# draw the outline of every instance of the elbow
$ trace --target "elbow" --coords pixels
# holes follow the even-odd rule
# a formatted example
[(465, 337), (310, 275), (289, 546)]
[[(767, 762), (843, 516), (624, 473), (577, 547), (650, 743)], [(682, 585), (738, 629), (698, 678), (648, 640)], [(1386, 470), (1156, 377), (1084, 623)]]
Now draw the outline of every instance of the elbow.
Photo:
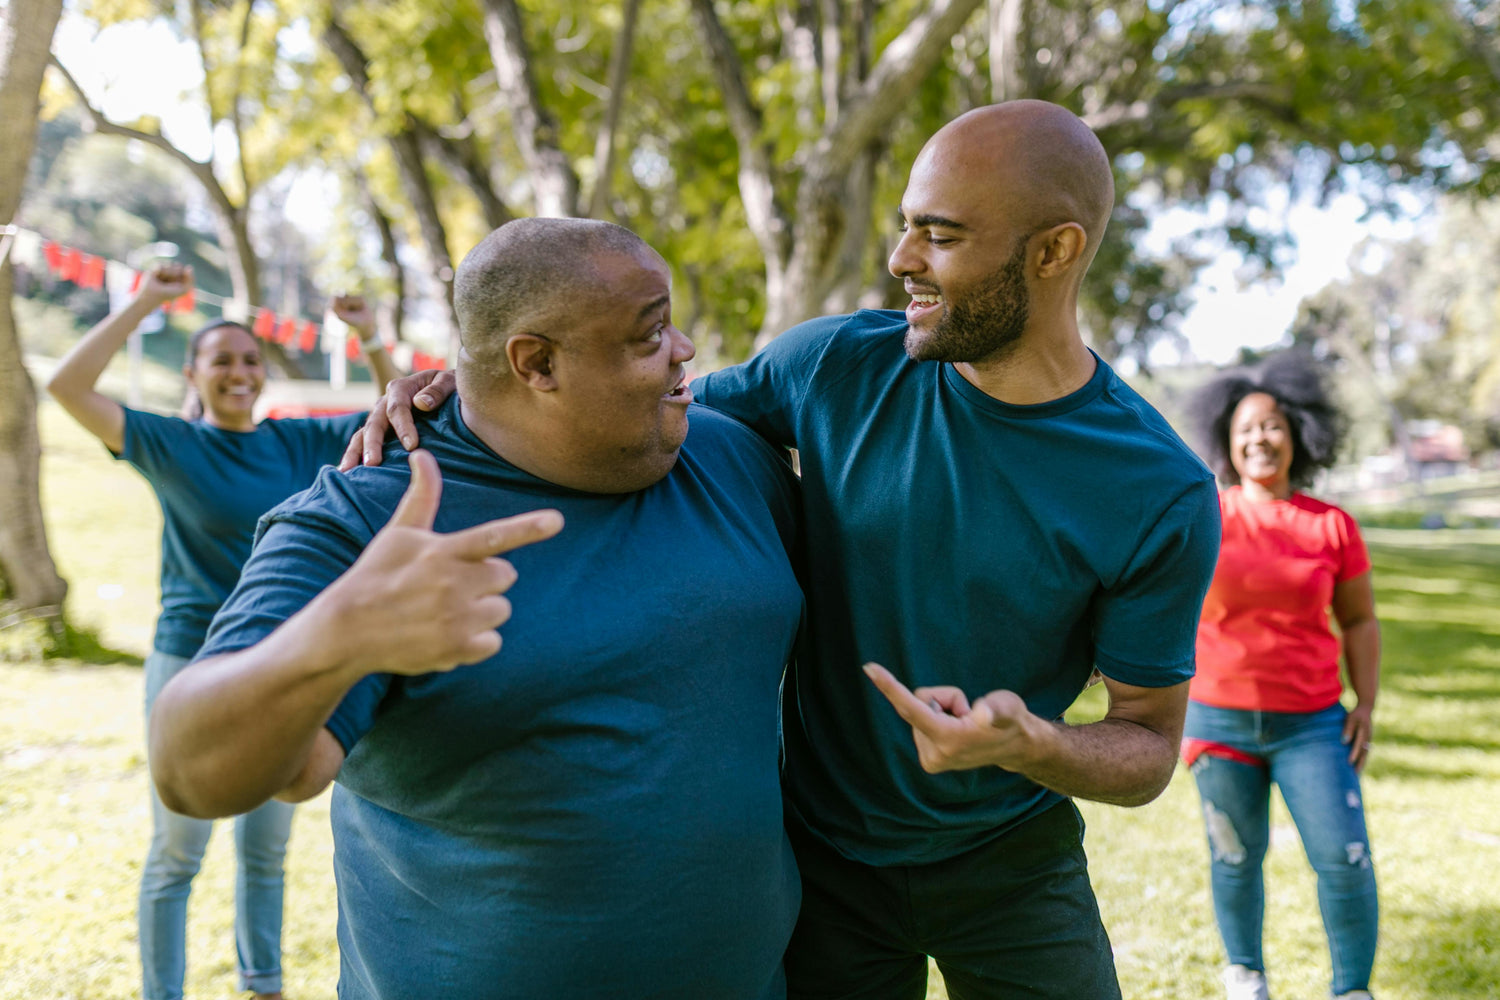
[(1127, 807), (1138, 807), (1146, 805), (1158, 798), (1168, 786), (1175, 769), (1175, 757), (1163, 768), (1158, 768), (1144, 780), (1142, 784), (1128, 799), (1120, 804)]
[(222, 792), (222, 784), (213, 778), (211, 754), (203, 755), (194, 754), (175, 744), (168, 726), (163, 721), (162, 705), (159, 700), (148, 721), (148, 758), (150, 777), (162, 804), (171, 812), (198, 819), (215, 819), (242, 813), (259, 804), (230, 801)]
[(162, 755), (152, 752), (150, 765), (151, 777), (158, 796), (166, 809), (177, 814), (200, 819), (216, 819), (235, 813), (216, 808), (213, 802), (196, 795), (192, 782), (169, 767), (158, 763)]
[(304, 773), (295, 780), (276, 794), (274, 798), (279, 801), (295, 804), (305, 802), (314, 798), (327, 788), (330, 782)]
[(68, 390), (68, 381), (64, 370), (58, 369), (45, 384), (45, 389), (48, 395), (55, 401), (61, 404), (70, 398)]
[(1149, 760), (1141, 760), (1138, 769), (1134, 770), (1133, 776), (1127, 787), (1117, 789), (1117, 793), (1109, 799), (1110, 804), (1131, 808), (1143, 806), (1157, 799), (1169, 785), (1175, 772), (1177, 757), (1175, 745), (1168, 746), (1164, 744), (1160, 751), (1153, 752)]

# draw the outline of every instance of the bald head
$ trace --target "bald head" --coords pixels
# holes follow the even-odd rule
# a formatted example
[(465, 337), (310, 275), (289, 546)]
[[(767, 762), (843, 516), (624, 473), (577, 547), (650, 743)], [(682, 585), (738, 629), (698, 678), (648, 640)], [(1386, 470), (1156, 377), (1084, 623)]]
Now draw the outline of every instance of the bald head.
[(996, 187), (1019, 229), (1032, 231), (1076, 221), (1089, 237), (1089, 261), (1100, 243), (1113, 208), (1114, 188), (1110, 161), (1099, 140), (1083, 121), (1062, 106), (1038, 100), (1020, 100), (978, 108), (957, 118), (938, 131), (924, 147), (912, 172), (928, 167), (975, 184)]
[(608, 256), (657, 256), (646, 242), (626, 228), (596, 220), (561, 218), (528, 218), (515, 220), (493, 231), (467, 254), (455, 274), (454, 296), (463, 347), (469, 358), (488, 367), (504, 366), (504, 344), (510, 336), (520, 333), (539, 334), (557, 341), (601, 285), (596, 262)]

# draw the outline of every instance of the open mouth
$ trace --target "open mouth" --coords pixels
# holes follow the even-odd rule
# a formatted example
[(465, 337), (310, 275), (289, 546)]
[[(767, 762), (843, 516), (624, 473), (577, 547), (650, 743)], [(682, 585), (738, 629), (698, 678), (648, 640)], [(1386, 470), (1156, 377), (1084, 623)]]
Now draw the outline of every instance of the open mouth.
[(684, 405), (693, 401), (693, 395), (685, 373), (676, 386), (664, 394), (664, 398), (672, 402)]
[(943, 298), (936, 293), (918, 292), (911, 292), (911, 300), (905, 311), (909, 323), (914, 323), (941, 310), (944, 304)]

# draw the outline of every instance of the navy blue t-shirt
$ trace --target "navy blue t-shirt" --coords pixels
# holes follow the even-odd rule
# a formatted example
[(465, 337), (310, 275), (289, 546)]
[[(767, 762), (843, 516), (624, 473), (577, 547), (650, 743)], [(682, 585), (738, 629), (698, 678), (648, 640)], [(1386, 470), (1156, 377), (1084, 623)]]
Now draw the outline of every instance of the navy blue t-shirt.
[[(348, 752), (333, 798), (342, 998), (652, 998), (765, 1000), (783, 994), (780, 961), (797, 912), (801, 889), (784, 831), (777, 771), (777, 690), (801, 618), (802, 596), (788, 559), (796, 534), (796, 483), (782, 455), (731, 418), (694, 406), (680, 459), (665, 479), (638, 493), (600, 496), (551, 485), (506, 463), (468, 430), (454, 401), (419, 428), (443, 473), (443, 495), (434, 528), (445, 532), (544, 506), (561, 509), (567, 525), (558, 537), (507, 554), (519, 573), (501, 652), (481, 664), (412, 679), (375, 674), (354, 686), (326, 725)], [(260, 640), (348, 567), (395, 508), (410, 478), (404, 450), (392, 443), (381, 467), (321, 475), (314, 487), (269, 514), (240, 584), (216, 620), (203, 656), (243, 648)]]
[(1033, 713), (1055, 719), (1076, 699), (1094, 667), (1125, 684), (1158, 688), (1188, 680), (1193, 674), (1196, 623), (1218, 550), (1219, 515), (1212, 475), (1162, 418), (1101, 360), (1086, 386), (1062, 398), (1035, 406), (1006, 405), (972, 386), (951, 364), (912, 361), (904, 351), (905, 316), (894, 311), (867, 311), (804, 323), (777, 338), (753, 360), (694, 381), (696, 399), (748, 422), (772, 443), (799, 449), (807, 547), (808, 644), (788, 678), (784, 717), (787, 803), (811, 830), (849, 858), (880, 866), (934, 862), (977, 847), (1061, 798), (1018, 774), (993, 767), (932, 775), (921, 770), (910, 730), (860, 669), (864, 661), (879, 661), (908, 686), (955, 685), (974, 698), (1003, 687), (1019, 694)]
[(143, 474), (157, 495), (163, 514), (160, 585), (162, 610), (155, 631), (153, 648), (172, 655), (192, 658), (202, 643), (212, 617), (232, 589), (250, 552), (259, 517), (294, 493), (309, 487), (322, 466), (338, 462), (352, 434), (365, 420), (364, 412), (335, 417), (261, 421), (252, 432), (228, 431), (209, 424), (125, 408), (124, 446), (116, 458), (127, 461)]

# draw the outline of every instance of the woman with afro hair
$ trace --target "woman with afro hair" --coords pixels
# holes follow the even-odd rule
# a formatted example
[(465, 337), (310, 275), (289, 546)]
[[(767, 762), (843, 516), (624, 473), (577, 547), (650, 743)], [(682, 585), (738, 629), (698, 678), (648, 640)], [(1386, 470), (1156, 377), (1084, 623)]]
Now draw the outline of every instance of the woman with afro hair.
[[(1372, 749), (1380, 650), (1368, 555), (1353, 517), (1302, 492), (1318, 470), (1331, 466), (1342, 436), (1342, 420), (1312, 359), (1289, 351), (1252, 368), (1225, 373), (1198, 391), (1190, 405), (1206, 457), (1220, 479), (1223, 538), (1216, 573), (1205, 601), (1197, 639), (1197, 674), (1192, 683), (1182, 752), (1200, 791), (1211, 855), (1211, 887), (1216, 920), (1230, 961), (1223, 978), (1229, 1000), (1268, 1000), (1261, 936), (1265, 901), (1262, 865), (1269, 843), (1269, 802), (1272, 783), (1279, 787), (1317, 877), (1318, 898), (1331, 953), (1333, 997), (1367, 1000), (1377, 941), (1377, 894), (1359, 781)], [(1355, 702), (1348, 710), (1341, 702), (1340, 656)], [(1330, 610), (1340, 633), (1330, 628)]]

